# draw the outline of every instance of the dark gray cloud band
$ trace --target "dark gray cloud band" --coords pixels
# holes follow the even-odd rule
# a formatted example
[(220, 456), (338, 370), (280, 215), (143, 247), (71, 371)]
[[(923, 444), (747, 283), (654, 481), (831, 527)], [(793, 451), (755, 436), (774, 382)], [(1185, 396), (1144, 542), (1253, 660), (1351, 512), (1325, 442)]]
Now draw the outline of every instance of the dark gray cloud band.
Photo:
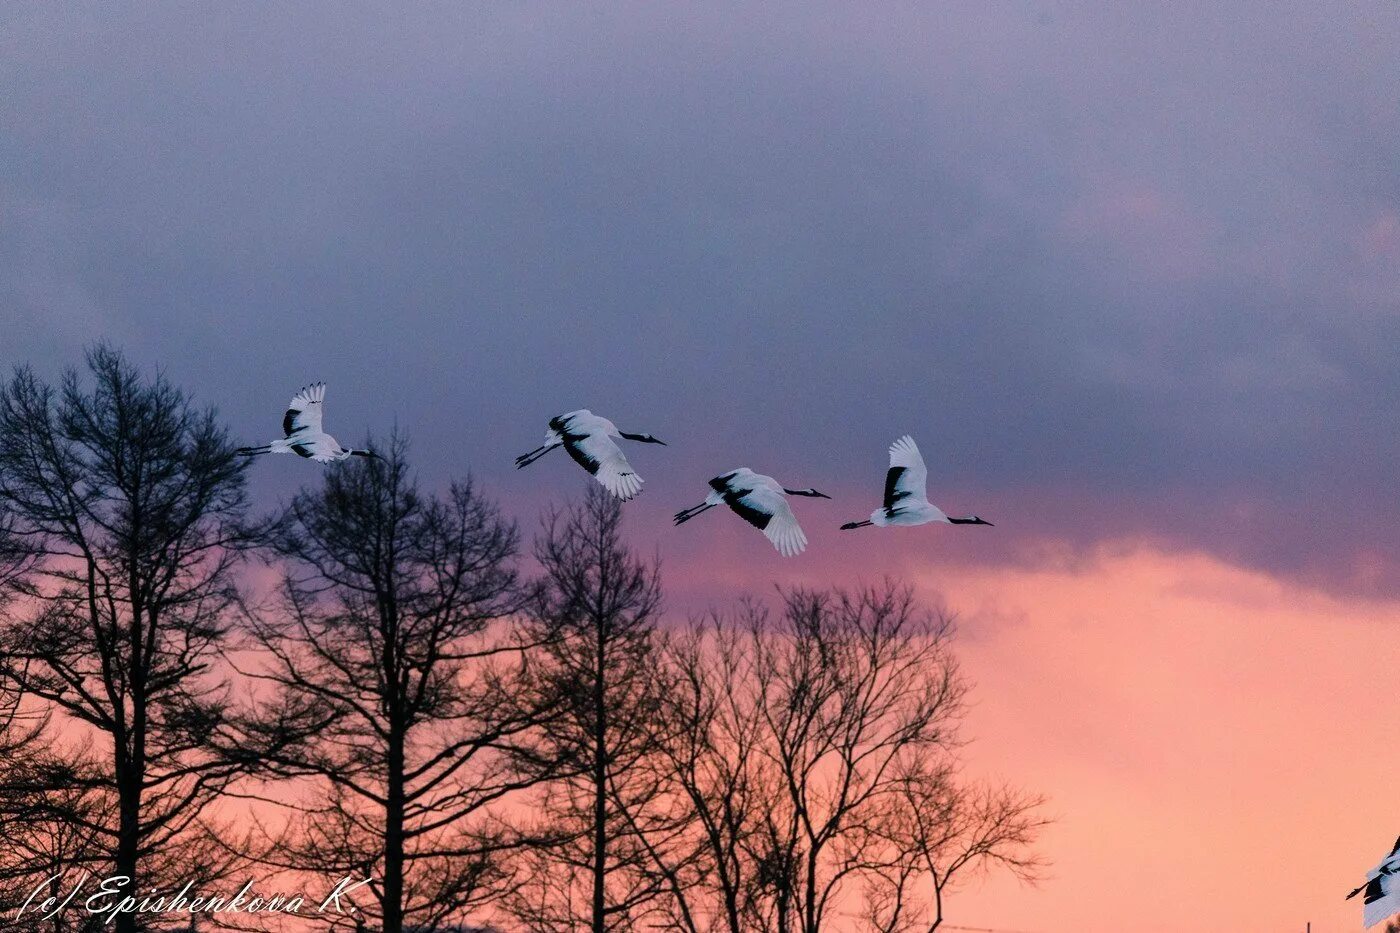
[(56, 368), (101, 335), (192, 386), (255, 437), (267, 431), (290, 390), (314, 378), (330, 382), (329, 413), (349, 436), (396, 421), (412, 433), (430, 476), (471, 467), (525, 510), (531, 504), (509, 458), (535, 444), (545, 416), (584, 405), (676, 443), (648, 480), (657, 516), (692, 497), (687, 486), (739, 463), (848, 494), (858, 516), (890, 438), (914, 432), (948, 496), (977, 493), (979, 512), (1006, 512), (1005, 546), (1057, 534), (1077, 544), (1141, 534), (1342, 587), (1396, 584), (1395, 409), (1400, 397), (1400, 176), (1397, 172), (1400, 6), (1248, 1), (1231, 4), (1032, 3), (709, 5), (413, 5), (146, 4), (135, 10), (15, 3), (0, 14), (0, 310), (7, 357)]

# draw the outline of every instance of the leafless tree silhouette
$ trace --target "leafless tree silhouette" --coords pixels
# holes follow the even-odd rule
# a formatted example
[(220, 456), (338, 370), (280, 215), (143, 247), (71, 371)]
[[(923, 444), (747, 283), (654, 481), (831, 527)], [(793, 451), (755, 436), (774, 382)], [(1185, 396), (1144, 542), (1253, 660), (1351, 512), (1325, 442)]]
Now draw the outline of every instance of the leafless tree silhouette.
[(295, 497), (275, 544), (290, 565), (276, 611), (258, 613), (252, 625), (261, 658), (239, 667), (266, 688), (260, 712), (245, 723), (265, 778), (300, 779), (295, 802), (280, 788), (272, 797), (293, 812), (285, 832), (263, 850), (262, 861), (276, 868), (373, 879), (357, 902), (369, 920), (386, 933), (453, 929), (473, 907), (511, 887), (512, 876), (503, 854), (522, 843), (522, 836), (492, 816), (496, 803), (550, 775), (551, 763), (537, 755), (535, 733), (550, 711), (521, 687), (537, 648), (511, 619), (526, 598), (515, 569), (517, 530), (465, 480), (439, 497), (422, 493), (410, 475), (405, 442), (395, 437), (381, 459), (362, 460), (329, 470), (321, 488)]
[[(78, 371), (69, 371), (56, 388), (22, 367), (0, 391), (0, 504), (33, 562), (33, 582), (24, 587), (25, 602), (34, 611), (6, 619), (0, 634), (0, 660), (5, 676), (21, 691), (95, 731), (100, 740), (74, 764), (69, 792), (81, 791), (101, 804), (70, 809), (76, 838), (88, 836), (132, 892), (157, 863), (193, 869), (199, 861), (180, 861), (202, 815), (240, 768), (210, 750), (226, 720), (225, 684), (209, 668), (228, 630), (237, 597), (232, 574), (242, 551), (256, 542), (256, 530), (247, 526), (242, 466), (212, 410), (200, 410), (160, 376), (147, 381), (117, 352), (100, 346), (87, 354), (88, 385)], [(115, 926), (122, 933), (137, 929), (132, 915), (122, 915)]]
[(623, 540), (621, 506), (603, 491), (594, 489), (575, 507), (549, 515), (535, 553), (544, 575), (534, 612), (540, 640), (548, 643), (549, 666), (541, 669), (535, 689), (560, 705), (562, 714), (547, 732), (552, 753), (568, 765), (570, 774), (550, 784), (540, 800), (541, 831), (560, 838), (552, 845), (534, 849), (525, 868), (528, 881), (511, 901), (512, 910), (522, 929), (540, 932), (585, 929), (596, 931), (642, 929), (656, 913), (663, 888), (645, 846), (664, 834), (666, 818), (655, 809), (659, 782), (645, 763), (655, 751), (665, 684), (655, 627), (662, 602), (658, 568), (632, 554)]
[(664, 790), (685, 829), (685, 844), (670, 836), (667, 845), (649, 847), (670, 899), (670, 923), (691, 933), (723, 930), (732, 933), (762, 929), (767, 892), (759, 877), (760, 833), (775, 785), (776, 773), (763, 767), (764, 724), (760, 709), (753, 701), (754, 670), (750, 631), (718, 617), (693, 624), (666, 644), (667, 694), (663, 710), (667, 723), (656, 756), (666, 779)]
[(11, 683), (0, 681), (0, 840), (0, 906), (0, 930), (45, 930), (60, 933), (76, 929), (78, 918), (59, 915), (42, 922), (34, 913), (20, 917), (19, 909), (35, 890), (43, 890), (39, 899), (65, 891), (63, 877), (91, 863), (103, 854), (94, 843), (93, 832), (82, 824), (93, 817), (94, 796), (86, 792), (80, 763), (56, 748), (49, 710), (27, 708), (22, 692)]
[(1045, 798), (1008, 787), (963, 781), (951, 763), (918, 761), (907, 764), (896, 782), (893, 800), (875, 822), (874, 835), (885, 842), (888, 857), (866, 874), (865, 913), (870, 928), (881, 933), (932, 933), (944, 923), (947, 895), (966, 877), (1000, 868), (1029, 883), (1039, 879), (1044, 863), (1031, 847), (1048, 821), (1041, 815)]
[(803, 931), (864, 928), (888, 932), (938, 928), (945, 894), (964, 873), (998, 864), (1029, 880), (1039, 864), (1028, 848), (1043, 822), (1034, 814), (1040, 799), (1006, 790), (963, 785), (957, 778), (957, 733), (967, 687), (950, 650), (950, 620), (920, 610), (908, 588), (890, 582), (856, 592), (798, 590), (785, 593), (778, 619), (753, 602), (742, 606), (737, 622), (715, 619), (693, 625), (687, 635), (670, 641), (664, 751), (671, 781), (664, 792), (687, 802), (692, 848), (677, 843), (674, 833), (654, 852), (671, 896), (671, 926), (691, 931)]
[[(7, 676), (0, 666), (0, 840), (0, 906), (0, 931), (18, 930), (63, 933), (95, 928), (97, 924), (87, 917), (60, 912), (47, 917), (35, 910), (22, 915), (20, 909), (38, 890), (37, 901), (63, 894), (73, 872), (101, 861), (106, 854), (96, 845), (91, 824), (102, 795), (89, 792), (91, 781), (81, 758), (60, 748), (50, 707), (27, 703), (20, 680)], [(25, 547), (9, 514), (0, 519), (0, 611), (8, 611), (11, 598), (28, 583), (38, 555)]]

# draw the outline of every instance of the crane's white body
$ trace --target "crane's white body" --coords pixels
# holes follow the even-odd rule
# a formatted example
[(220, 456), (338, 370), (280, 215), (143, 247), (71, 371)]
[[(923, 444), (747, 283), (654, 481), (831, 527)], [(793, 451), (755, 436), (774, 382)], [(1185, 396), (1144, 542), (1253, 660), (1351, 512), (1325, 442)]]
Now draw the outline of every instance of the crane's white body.
[(787, 493), (827, 498), (814, 490), (788, 490), (771, 477), (757, 473), (746, 467), (742, 467), (709, 480), (711, 491), (702, 504), (676, 514), (676, 524), (681, 524), (703, 511), (721, 504), (727, 505), (734, 513), (761, 530), (782, 556), (793, 556), (802, 552), (807, 546), (807, 539), (786, 498)]
[(1382, 862), (1368, 873), (1366, 884), (1347, 894), (1347, 900), (1363, 891), (1363, 920), (1365, 928), (1370, 928), (1400, 911), (1400, 839), (1397, 839), (1395, 846)]
[(911, 436), (903, 435), (889, 447), (889, 466), (886, 476), (883, 505), (871, 513), (868, 521), (849, 523), (842, 528), (855, 528), (863, 525), (888, 526), (914, 526), (932, 523), (963, 524), (991, 524), (975, 516), (961, 519), (950, 517), (927, 499), (927, 469), (918, 447)]
[(623, 501), (629, 500), (641, 492), (644, 481), (633, 469), (615, 439), (625, 438), (650, 443), (664, 443), (648, 435), (622, 433), (613, 422), (582, 409), (552, 418), (542, 446), (516, 459), (517, 468), (523, 467), (556, 448), (563, 447), (576, 462), (592, 475), (609, 492)]
[(355, 455), (370, 456), (369, 452), (344, 447), (333, 437), (324, 431), (322, 425), (325, 385), (318, 382), (305, 387), (290, 401), (283, 420), (283, 437), (277, 438), (260, 448), (243, 448), (238, 452), (248, 455), (267, 453), (280, 454), (292, 453), (322, 463), (344, 461)]

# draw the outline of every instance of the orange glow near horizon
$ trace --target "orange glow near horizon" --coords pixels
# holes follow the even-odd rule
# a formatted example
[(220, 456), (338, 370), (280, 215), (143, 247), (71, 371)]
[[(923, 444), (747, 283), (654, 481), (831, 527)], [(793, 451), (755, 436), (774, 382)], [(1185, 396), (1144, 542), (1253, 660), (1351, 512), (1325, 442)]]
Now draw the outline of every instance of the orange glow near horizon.
[(1090, 567), (1072, 570), (973, 568), (915, 573), (920, 586), (960, 611), (959, 653), (976, 685), (967, 728), (969, 773), (993, 775), (1049, 795), (1056, 820), (1041, 847), (1053, 862), (1047, 881), (1032, 889), (995, 875), (967, 887), (952, 899), (948, 923), (1041, 933), (1096, 931), (1283, 931), (1360, 929), (1360, 902), (1342, 900), (1400, 833), (1391, 780), (1400, 769), (1387, 688), (1400, 668), (1400, 603), (1335, 599), (1205, 557), (1141, 549), (1102, 554)]

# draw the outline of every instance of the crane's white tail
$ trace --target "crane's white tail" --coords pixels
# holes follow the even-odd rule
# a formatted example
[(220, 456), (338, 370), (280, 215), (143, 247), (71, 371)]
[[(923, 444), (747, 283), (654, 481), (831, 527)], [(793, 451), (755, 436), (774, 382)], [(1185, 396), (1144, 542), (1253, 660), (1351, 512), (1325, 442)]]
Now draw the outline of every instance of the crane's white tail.
[(702, 503), (702, 504), (682, 510), (674, 515), (674, 521), (675, 525), (679, 525), (715, 506), (710, 503)]

